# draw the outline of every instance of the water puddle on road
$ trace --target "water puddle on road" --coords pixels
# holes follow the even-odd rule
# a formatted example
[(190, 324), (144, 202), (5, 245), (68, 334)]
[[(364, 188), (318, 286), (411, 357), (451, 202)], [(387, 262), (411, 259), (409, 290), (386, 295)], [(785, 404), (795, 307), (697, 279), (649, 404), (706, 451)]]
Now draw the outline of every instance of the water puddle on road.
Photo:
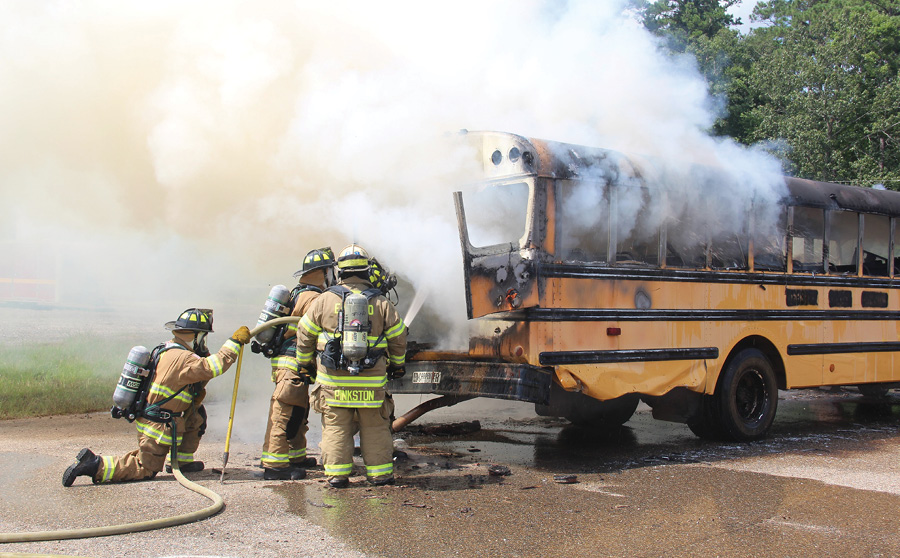
[[(498, 414), (486, 414), (481, 429), (454, 436), (433, 436), (407, 431), (400, 446), (410, 458), (397, 464), (397, 486), (371, 487), (362, 476), (353, 476), (350, 488), (340, 490), (329, 488), (320, 469), (312, 469), (308, 480), (271, 488), (284, 498), (289, 511), (322, 526), (360, 551), (374, 555), (420, 557), (452, 556), (651, 555), (820, 555), (825, 547), (834, 556), (900, 555), (898, 495), (833, 485), (818, 481), (730, 468), (726, 465), (747, 458), (823, 455), (828, 460), (868, 452), (883, 442), (899, 445), (900, 397), (874, 406), (860, 398), (824, 393), (822, 397), (784, 398), (771, 437), (759, 442), (742, 444), (700, 441), (684, 425), (657, 421), (645, 409), (623, 427), (599, 433), (571, 427), (563, 421), (536, 416), (511, 419)], [(468, 420), (480, 415), (470, 412), (455, 416), (434, 417), (431, 425), (463, 416)], [(494, 464), (508, 467), (510, 475), (494, 476), (488, 471)]]

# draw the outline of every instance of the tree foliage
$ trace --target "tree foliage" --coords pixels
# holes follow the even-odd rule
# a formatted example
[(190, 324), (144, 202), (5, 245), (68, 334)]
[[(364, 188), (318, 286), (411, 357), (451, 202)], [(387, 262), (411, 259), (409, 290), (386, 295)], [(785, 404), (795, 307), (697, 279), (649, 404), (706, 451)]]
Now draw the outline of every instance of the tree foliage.
[(773, 0), (757, 3), (752, 18), (756, 25), (747, 35), (735, 31), (736, 21), (725, 12), (737, 0), (660, 0), (642, 5), (643, 24), (662, 38), (671, 53), (692, 53), (710, 84), (710, 93), (724, 98), (726, 110), (713, 131), (746, 143), (764, 142), (784, 160), (787, 172), (806, 178), (867, 184), (879, 182), (900, 190), (900, 0)]

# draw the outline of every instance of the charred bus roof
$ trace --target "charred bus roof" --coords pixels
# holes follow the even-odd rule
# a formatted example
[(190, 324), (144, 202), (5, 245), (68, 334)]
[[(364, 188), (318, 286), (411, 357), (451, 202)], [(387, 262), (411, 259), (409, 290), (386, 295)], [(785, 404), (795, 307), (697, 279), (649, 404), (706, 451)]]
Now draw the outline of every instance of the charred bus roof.
[[(472, 136), (480, 138), (483, 168), (488, 178), (508, 178), (524, 176), (535, 176), (549, 178), (569, 179), (592, 174), (592, 169), (598, 166), (616, 169), (635, 178), (647, 174), (641, 170), (647, 161), (612, 150), (530, 138), (508, 133), (496, 132), (471, 132)], [(785, 205), (813, 207), (832, 210), (844, 210), (900, 217), (900, 192), (788, 177), (784, 177), (788, 194), (781, 200)]]

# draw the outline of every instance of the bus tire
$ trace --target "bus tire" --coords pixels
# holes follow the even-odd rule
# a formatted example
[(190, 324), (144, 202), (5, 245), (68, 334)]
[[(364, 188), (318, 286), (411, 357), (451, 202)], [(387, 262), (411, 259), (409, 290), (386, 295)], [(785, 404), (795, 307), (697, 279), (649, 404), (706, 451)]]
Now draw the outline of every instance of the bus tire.
[(872, 398), (877, 398), (881, 399), (887, 397), (889, 390), (889, 388), (881, 384), (861, 384), (856, 386), (860, 393), (864, 396)]
[(704, 395), (701, 410), (699, 416), (688, 421), (687, 424), (690, 430), (697, 436), (702, 439), (716, 441), (720, 441), (729, 439), (729, 437), (724, 429), (717, 413), (716, 407), (715, 396)]
[(566, 419), (576, 425), (586, 427), (598, 427), (621, 426), (632, 417), (640, 401), (640, 397), (636, 394), (627, 394), (612, 400), (598, 401), (584, 396), (584, 400), (565, 415)]
[(714, 411), (718, 416), (722, 429), (729, 439), (737, 441), (751, 441), (763, 438), (773, 423), (777, 408), (778, 398), (777, 382), (773, 367), (762, 352), (754, 348), (747, 348), (740, 351), (730, 362), (721, 378), (714, 397)]

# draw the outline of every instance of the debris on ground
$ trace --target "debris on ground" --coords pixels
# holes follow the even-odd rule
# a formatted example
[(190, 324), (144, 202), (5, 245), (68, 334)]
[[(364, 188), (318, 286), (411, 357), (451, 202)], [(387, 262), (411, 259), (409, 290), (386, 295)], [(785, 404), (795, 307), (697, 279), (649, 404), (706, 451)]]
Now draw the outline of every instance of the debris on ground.
[(454, 423), (429, 425), (410, 425), (405, 429), (413, 434), (440, 436), (455, 436), (473, 433), (481, 430), (481, 423), (477, 420)]
[(562, 474), (560, 475), (554, 475), (553, 479), (555, 483), (564, 484), (573, 484), (578, 482), (577, 475), (571, 474)]
[(489, 475), (494, 476), (506, 476), (511, 474), (510, 468), (504, 465), (491, 465), (488, 469)]

